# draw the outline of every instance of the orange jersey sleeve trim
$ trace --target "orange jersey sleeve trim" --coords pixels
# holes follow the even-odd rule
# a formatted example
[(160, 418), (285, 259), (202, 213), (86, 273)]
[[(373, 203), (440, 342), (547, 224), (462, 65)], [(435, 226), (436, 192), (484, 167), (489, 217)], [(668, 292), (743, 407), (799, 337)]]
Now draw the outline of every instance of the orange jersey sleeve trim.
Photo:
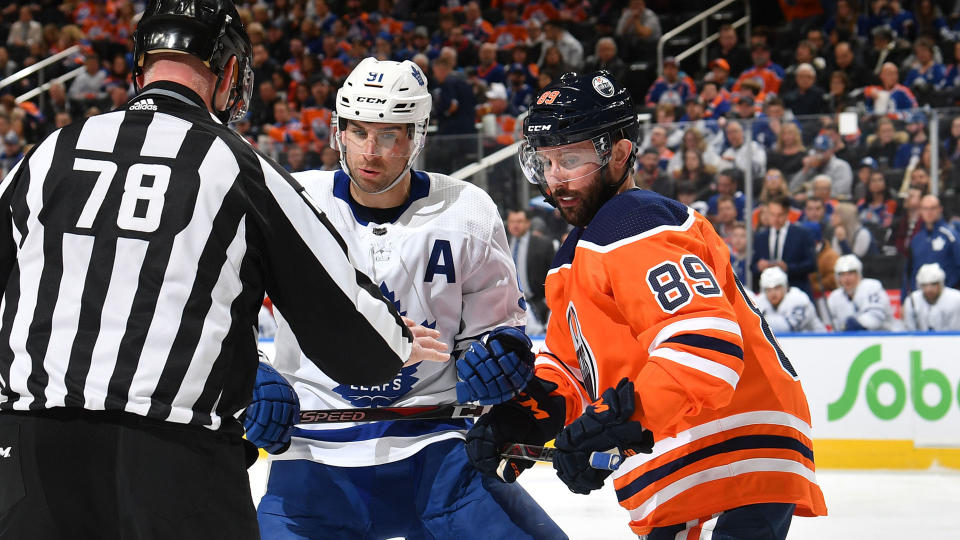
[(585, 408), (590, 402), (589, 397), (586, 393), (581, 382), (578, 378), (579, 369), (568, 366), (551, 353), (541, 350), (537, 357), (535, 367), (535, 375), (540, 378), (556, 384), (559, 388), (553, 392), (565, 397), (565, 418), (564, 425), (567, 425), (580, 416)]

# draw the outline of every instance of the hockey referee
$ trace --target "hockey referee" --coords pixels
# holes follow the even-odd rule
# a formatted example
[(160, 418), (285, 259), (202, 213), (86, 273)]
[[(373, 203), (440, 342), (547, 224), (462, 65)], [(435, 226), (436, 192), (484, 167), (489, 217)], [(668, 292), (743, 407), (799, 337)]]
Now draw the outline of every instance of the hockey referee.
[(430, 332), (418, 327), (411, 330), (374, 284), (350, 264), (346, 245), (294, 180), (224, 125), (244, 115), (253, 87), (250, 41), (231, 0), (151, 0), (134, 34), (135, 83), (140, 92), (125, 108), (81, 121), (54, 132), (35, 147), (0, 184), (0, 470), (0, 539), (250, 539), (258, 537), (238, 414), (248, 402), (257, 368), (257, 314), (265, 291), (290, 323), (301, 347), (330, 377), (344, 384), (377, 385), (393, 379), (405, 361), (445, 360)]

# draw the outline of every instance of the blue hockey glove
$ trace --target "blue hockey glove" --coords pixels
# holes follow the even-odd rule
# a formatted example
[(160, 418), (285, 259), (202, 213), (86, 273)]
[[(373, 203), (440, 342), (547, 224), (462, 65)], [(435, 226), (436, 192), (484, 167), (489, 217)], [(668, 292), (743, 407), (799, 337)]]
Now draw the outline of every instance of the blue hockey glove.
[(456, 362), (459, 381), (456, 386), (457, 398), (459, 403), (478, 402), (484, 405), (498, 404), (508, 400), (518, 394), (533, 377), (534, 356), (531, 341), (527, 335), (517, 328), (503, 326), (495, 329), (487, 336), (486, 343), (474, 342)]
[(293, 388), (288, 381), (268, 363), (261, 361), (257, 371), (252, 399), (243, 416), (243, 423), (247, 439), (258, 447), (274, 454), (281, 453), (287, 448), (293, 428), (299, 420), (300, 407), (298, 398)]
[(592, 452), (619, 449), (624, 456), (636, 453), (651, 453), (654, 444), (652, 432), (644, 429), (639, 422), (629, 420), (635, 409), (634, 384), (624, 377), (615, 388), (609, 388), (601, 395), (601, 400), (587, 407), (586, 411), (562, 431), (554, 443), (557, 449), (553, 464), (560, 478), (573, 493), (586, 494), (595, 489), (599, 489), (612, 471), (590, 467), (590, 456)]
[(563, 426), (565, 419), (565, 401), (562, 395), (550, 393), (557, 389), (557, 385), (535, 377), (519, 395), (508, 401), (494, 406), (491, 411), (477, 419), (473, 427), (466, 435), (466, 452), (472, 464), (485, 475), (496, 478), (507, 483), (513, 483), (522, 471), (532, 466), (533, 461), (503, 458), (500, 453), (507, 444), (517, 443), (542, 445), (554, 437)]
[(860, 323), (856, 317), (851, 316), (846, 319), (844, 329), (846, 331), (860, 331), (867, 329)]

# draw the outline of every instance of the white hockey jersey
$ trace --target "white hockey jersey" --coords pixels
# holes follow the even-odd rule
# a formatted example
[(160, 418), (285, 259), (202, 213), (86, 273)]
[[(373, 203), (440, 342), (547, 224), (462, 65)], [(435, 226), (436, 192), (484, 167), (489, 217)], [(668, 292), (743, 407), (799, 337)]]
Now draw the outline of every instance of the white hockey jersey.
[(860, 281), (852, 298), (848, 296), (842, 288), (838, 288), (831, 292), (827, 301), (828, 311), (833, 321), (834, 329), (838, 331), (859, 330), (858, 328), (848, 328), (848, 321), (852, 316), (865, 330), (901, 330), (901, 325), (893, 317), (891, 304), (886, 291), (877, 279), (865, 278)]
[[(344, 238), (353, 264), (378, 284), (385, 296), (395, 303), (400, 313), (420, 324), (437, 329), (453, 354), (499, 325), (524, 326), (525, 307), (503, 225), (495, 204), (486, 193), (471, 184), (438, 174), (414, 172), (409, 203), (392, 223), (368, 223), (349, 195), (350, 178), (342, 171), (308, 171), (294, 175)], [(377, 388), (336, 384), (302, 354), (294, 335), (280, 313), (273, 364), (293, 385), (299, 396), (302, 410), (337, 408), (427, 405), (455, 402), (456, 367), (453, 358), (447, 363), (426, 362), (404, 368), (394, 380)], [(336, 466), (366, 466), (401, 460), (440, 439), (463, 438), (469, 421), (463, 419), (446, 421), (407, 421), (354, 424), (300, 425), (295, 432), (290, 449), (274, 459), (310, 459)]]
[(758, 295), (758, 306), (771, 329), (776, 335), (794, 332), (826, 332), (826, 328), (817, 316), (815, 307), (807, 294), (795, 287), (790, 287), (777, 307), (773, 307), (765, 294)]
[(930, 304), (924, 299), (922, 291), (918, 290), (911, 293), (904, 302), (903, 309), (903, 322), (908, 330), (919, 331), (960, 331), (960, 292), (956, 289), (945, 287), (935, 304)]

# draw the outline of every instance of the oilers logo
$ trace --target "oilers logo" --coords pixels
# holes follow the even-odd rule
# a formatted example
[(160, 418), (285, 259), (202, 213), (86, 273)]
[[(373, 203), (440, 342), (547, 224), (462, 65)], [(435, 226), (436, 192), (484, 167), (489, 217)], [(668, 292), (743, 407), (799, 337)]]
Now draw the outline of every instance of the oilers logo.
[(613, 96), (615, 92), (615, 89), (613, 84), (607, 77), (600, 75), (593, 78), (592, 83), (593, 87), (600, 95), (608, 98)]

